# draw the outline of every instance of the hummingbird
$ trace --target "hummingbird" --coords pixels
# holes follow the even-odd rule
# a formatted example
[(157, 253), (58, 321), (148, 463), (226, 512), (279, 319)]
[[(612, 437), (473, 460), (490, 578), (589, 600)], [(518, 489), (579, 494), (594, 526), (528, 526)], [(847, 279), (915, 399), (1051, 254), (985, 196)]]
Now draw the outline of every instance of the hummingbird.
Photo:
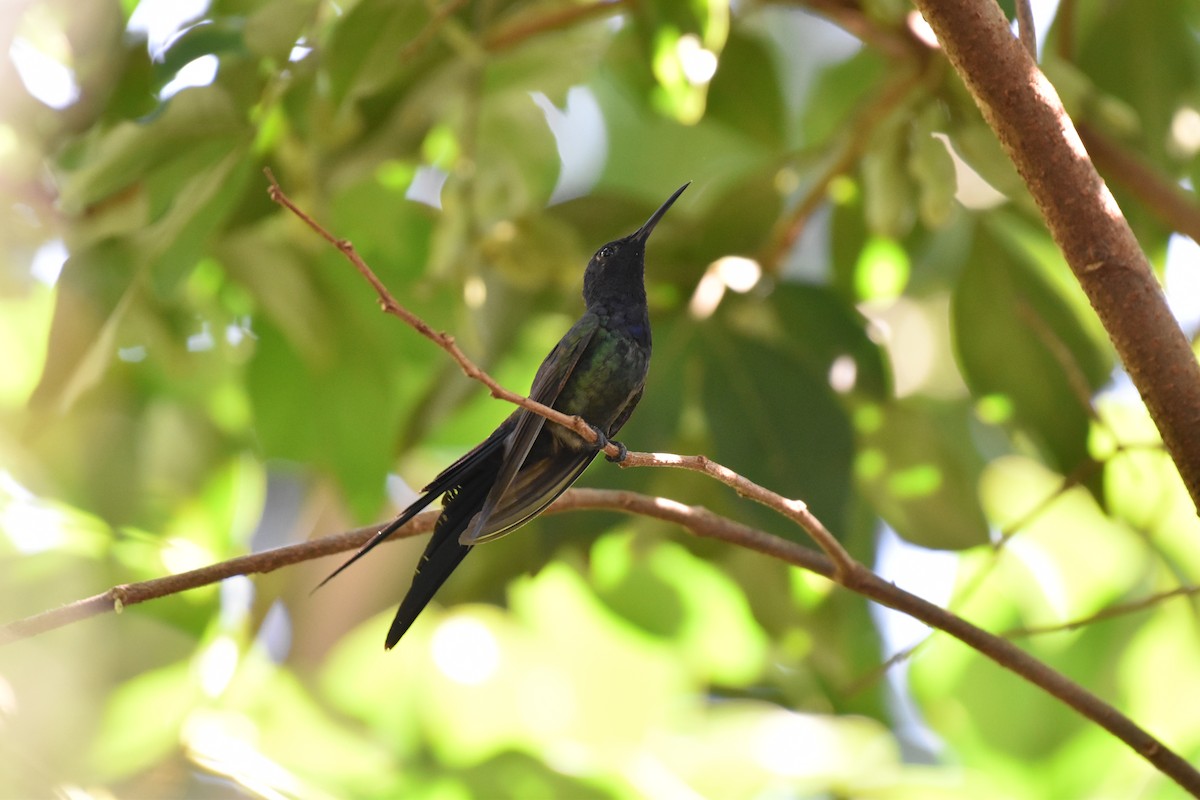
[(580, 416), (596, 432), (597, 442), (589, 442), (575, 432), (520, 407), (485, 440), (437, 475), (422, 491), (422, 495), (320, 584), (325, 584), (394, 533), (436, 499), (442, 497), (442, 511), (385, 640), (385, 649), (394, 647), (456, 567), (476, 544), (497, 539), (536, 517), (569, 487), (610, 441), (618, 447), (619, 456), (605, 458), (618, 463), (626, 457), (626, 446), (611, 440), (625, 424), (642, 397), (651, 353), (651, 333), (644, 282), (645, 247), (651, 232), (691, 182), (680, 187), (634, 233), (603, 245), (590, 259), (583, 278), (584, 313), (543, 361), (533, 379), (528, 397), (568, 415)]

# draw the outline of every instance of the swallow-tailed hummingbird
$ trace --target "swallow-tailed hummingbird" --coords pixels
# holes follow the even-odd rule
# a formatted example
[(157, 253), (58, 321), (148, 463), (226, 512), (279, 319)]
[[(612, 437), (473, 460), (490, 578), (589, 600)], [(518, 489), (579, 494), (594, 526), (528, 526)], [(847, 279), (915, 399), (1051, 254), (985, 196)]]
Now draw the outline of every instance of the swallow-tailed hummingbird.
[[(440, 495), (443, 509), (387, 636), (385, 645), (388, 650), (400, 640), (432, 597), (475, 544), (502, 537), (542, 512), (578, 478), (603, 446), (621, 429), (642, 397), (651, 351), (651, 335), (644, 281), (645, 246), (651, 232), (690, 183), (678, 188), (635, 233), (605, 244), (591, 257), (583, 277), (584, 313), (547, 356), (535, 374), (529, 397), (564, 413), (581, 417), (597, 432), (598, 443), (588, 442), (576, 433), (522, 408), (514, 412), (484, 441), (444, 470), (423, 490), (423, 494), (321, 584), (328, 581), (394, 533)], [(621, 456), (616, 461), (624, 459), (625, 447), (617, 443)]]

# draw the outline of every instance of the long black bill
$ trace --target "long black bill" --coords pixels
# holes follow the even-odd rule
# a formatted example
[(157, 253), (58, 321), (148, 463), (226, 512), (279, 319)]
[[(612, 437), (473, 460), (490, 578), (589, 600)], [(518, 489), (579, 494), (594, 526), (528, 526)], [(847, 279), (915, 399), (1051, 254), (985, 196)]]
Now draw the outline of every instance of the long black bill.
[(651, 216), (629, 239), (643, 243), (647, 240), (649, 236), (657, 224), (678, 198), (690, 185), (690, 181), (682, 186), (671, 195)]

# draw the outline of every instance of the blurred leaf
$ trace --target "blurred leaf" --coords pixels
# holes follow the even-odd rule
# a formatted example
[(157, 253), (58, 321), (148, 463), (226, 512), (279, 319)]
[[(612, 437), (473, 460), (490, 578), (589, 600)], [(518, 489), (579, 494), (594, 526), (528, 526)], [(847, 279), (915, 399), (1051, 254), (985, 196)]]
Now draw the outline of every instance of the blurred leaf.
[(863, 404), (853, 414), (859, 442), (855, 465), (858, 485), (876, 510), (905, 540), (928, 548), (961, 549), (985, 543), (989, 540), (988, 527), (977, 498), (977, 481), (983, 465), (980, 456), (971, 448), (967, 414), (961, 405), (938, 406), (908, 402), (893, 402), (886, 404)]
[(826, 288), (808, 285), (780, 283), (773, 288), (767, 303), (761, 304), (749, 298), (727, 300), (727, 311), (737, 319), (747, 320), (745, 331), (750, 332), (750, 318), (762, 319), (765, 314), (772, 314), (782, 333), (781, 345), (787, 349), (791, 357), (804, 364), (812, 375), (828, 375), (840, 359), (849, 358), (853, 366), (853, 391), (878, 399), (885, 397), (890, 390), (891, 377), (881, 348), (868, 337), (866, 319), (856, 310), (848, 306), (833, 292)]
[(1016, 423), (1033, 437), (1055, 468), (1066, 473), (1086, 460), (1090, 394), (1106, 380), (1112, 365), (1110, 348), (1083, 321), (1076, 287), (1070, 295), (1048, 275), (1063, 268), (1058, 257), (1044, 258), (991, 225), (978, 229), (975, 247), (953, 296), (952, 314), (960, 363), (964, 376), (978, 396), (998, 394), (1012, 402)]
[(478, 150), (474, 157), (489, 165), (489, 169), (477, 177), (474, 187), (475, 213), (484, 224), (506, 219), (543, 207), (549, 199), (558, 176), (559, 160), (553, 137), (542, 110), (528, 97), (521, 98), (524, 102), (516, 102), (501, 94), (493, 101), (484, 104), (478, 123)]
[(194, 151), (201, 159), (180, 159), (176, 165), (196, 175), (182, 180), (176, 175), (166, 175), (161, 183), (157, 175), (149, 176), (148, 187), (152, 205), (157, 195), (165, 190), (171, 193), (170, 205), (162, 216), (141, 232), (136, 241), (142, 251), (141, 255), (152, 267), (153, 286), (160, 295), (170, 296), (179, 281), (191, 271), (208, 247), (210, 239), (234, 210), (236, 198), (242, 194), (252, 173), (252, 166), (243, 147), (235, 147), (231, 152), (226, 144), (215, 161), (204, 151)]
[(351, 339), (343, 339), (336, 363), (308, 363), (286, 343), (275, 327), (264, 325), (259, 332), (258, 350), (248, 369), (247, 378), (257, 431), (264, 456), (320, 465), (334, 475), (359, 519), (372, 520), (383, 498), (384, 477), (392, 461), (398, 411), (390, 401), (387, 378), (369, 366), (378, 363), (370, 349)]
[(243, 33), (246, 47), (249, 52), (283, 61), (289, 58), (292, 50), (312, 19), (312, 12), (317, 6), (316, 2), (309, 0), (299, 3), (294, 0), (273, 0), (262, 4), (258, 9), (248, 16)]
[[(773, 164), (761, 169), (748, 170), (740, 180), (723, 188), (720, 195), (711, 201), (707, 213), (685, 225), (693, 232), (688, 241), (689, 260), (694, 261), (703, 258), (713, 260), (726, 255), (755, 253), (769, 233), (783, 206), (783, 201), (776, 186), (776, 169)], [(700, 276), (694, 267), (683, 279), (689, 290)], [(730, 215), (729, 208), (743, 209), (744, 214)], [(656, 245), (662, 234), (656, 231)]]
[(244, 133), (246, 128), (228, 94), (217, 85), (185, 89), (170, 99), (160, 114), (144, 122), (120, 122), (108, 130), (93, 130), (77, 159), (79, 166), (67, 172), (60, 196), (62, 207), (69, 213), (80, 213), (140, 180), (156, 167), (186, 152), (189, 146), (232, 138)]
[[(608, 148), (601, 186), (625, 191), (635, 196), (645, 196), (648, 202), (661, 202), (664, 188), (669, 191), (689, 179), (720, 187), (762, 167), (770, 161), (770, 154), (761, 144), (726, 126), (707, 121), (688, 126), (654, 115), (640, 106), (638, 96), (629, 94), (631, 87), (618, 83), (618, 76), (601, 70), (599, 80), (590, 84), (605, 116)], [(656, 187), (648, 193), (646, 187)]]
[[(176, 746), (180, 730), (191, 708), (200, 696), (188, 663), (178, 663), (155, 670), (147, 671), (123, 683), (109, 699), (100, 726), (101, 733), (88, 757), (93, 769), (103, 780), (125, 777), (146, 769), (169, 754)], [(148, 716), (145, 709), (154, 709), (154, 714)]]
[(119, 326), (136, 290), (134, 260), (124, 243), (110, 242), (95, 248), (72, 254), (64, 266), (60, 280), (44, 370), (30, 401), (32, 408), (59, 413), (65, 412), (88, 390), (101, 380), (114, 360)]
[(640, 553), (635, 539), (610, 535), (595, 543), (591, 557), (599, 596), (614, 610), (651, 633), (669, 641), (701, 678), (726, 685), (744, 685), (757, 678), (763, 668), (766, 644), (739, 589), (721, 571), (677, 545), (662, 542)]
[[(559, 30), (554, 36), (525, 36), (511, 46), (491, 51), (487, 62), (484, 89), (487, 94), (495, 97), (538, 92), (544, 94), (557, 106), (562, 106), (571, 87), (585, 83), (605, 54), (608, 46), (607, 23), (603, 16)], [(551, 7), (544, 4), (511, 4), (506, 11), (507, 17), (494, 23), (494, 34), (526, 30), (525, 26), (536, 26), (555, 13)]]
[(823, 69), (815, 79), (810, 97), (803, 107), (801, 120), (804, 142), (815, 144), (838, 139), (844, 134), (851, 115), (871, 89), (887, 72), (885, 63), (878, 53), (869, 48), (863, 48), (849, 58)]
[[(843, 521), (848, 499), (853, 446), (849, 423), (824, 378), (795, 360), (790, 349), (747, 339), (717, 326), (705, 326), (701, 331), (699, 358), (704, 367), (701, 389), (712, 445), (710, 456), (753, 481), (787, 497), (802, 498), (831, 529), (837, 530)], [(792, 539), (805, 540), (804, 531), (753, 504), (742, 503), (740, 518), (752, 518)], [(738, 425), (727, 424), (726, 420), (741, 419)]]
[[(1149, 7), (1127, 0), (1109, 4), (1095, 20), (1096, 24), (1079, 42), (1078, 63), (1099, 88), (1125, 101), (1134, 110), (1144, 132), (1137, 151), (1160, 163), (1165, 161), (1164, 147), (1169, 140), (1169, 131), (1181, 98), (1195, 93), (1200, 87), (1200, 56), (1193, 34), (1200, 22), (1200, 11), (1191, 3), (1159, 3)], [(1138, 58), (1136, 53), (1156, 52), (1154, 59)]]
[(334, 28), (328, 44), (328, 71), (332, 98), (338, 104), (380, 91), (405, 73), (413, 65), (429, 57), (429, 48), (441, 44), (437, 38), (422, 38), (421, 34), (431, 22), (429, 7), (419, 3), (396, 4), (385, 0), (363, 0), (351, 8), (342, 21)]
[(708, 89), (706, 117), (722, 123), (771, 147), (778, 147), (784, 142), (785, 126), (782, 93), (775, 67), (767, 47), (757, 39), (734, 32), (722, 48), (717, 70)]

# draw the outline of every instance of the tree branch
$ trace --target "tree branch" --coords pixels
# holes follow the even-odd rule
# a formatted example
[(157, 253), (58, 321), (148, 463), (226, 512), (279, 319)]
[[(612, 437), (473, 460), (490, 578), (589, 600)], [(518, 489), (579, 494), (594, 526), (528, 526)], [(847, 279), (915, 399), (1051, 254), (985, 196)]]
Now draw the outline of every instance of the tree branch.
[(1124, 217), (1089, 159), (1080, 138), (1054, 90), (1018, 41), (1011, 35), (1006, 18), (993, 0), (917, 0), (916, 4), (1030, 190), (1054, 238), (1112, 340), (1178, 468), (1195, 506), (1200, 510), (1200, 368), (1188, 342), (1167, 307), (1161, 288)]
[(1170, 228), (1186, 235), (1200, 244), (1200, 209), (1194, 195), (1168, 179), (1141, 157), (1122, 146), (1096, 127), (1085, 122), (1079, 122), (1078, 130), (1089, 154), (1099, 168), (1112, 180), (1126, 188), (1151, 210)]
[[(117, 585), (105, 592), (7, 624), (0, 629), (0, 645), (46, 632), (78, 621), (109, 612), (120, 613), (125, 607), (215, 583), (233, 576), (268, 573), (286, 566), (361, 547), (382, 527), (377, 524), (314, 540), (238, 557), (197, 569), (137, 583)], [(431, 531), (438, 512), (431, 511), (419, 515), (395, 536), (404, 537)]]

